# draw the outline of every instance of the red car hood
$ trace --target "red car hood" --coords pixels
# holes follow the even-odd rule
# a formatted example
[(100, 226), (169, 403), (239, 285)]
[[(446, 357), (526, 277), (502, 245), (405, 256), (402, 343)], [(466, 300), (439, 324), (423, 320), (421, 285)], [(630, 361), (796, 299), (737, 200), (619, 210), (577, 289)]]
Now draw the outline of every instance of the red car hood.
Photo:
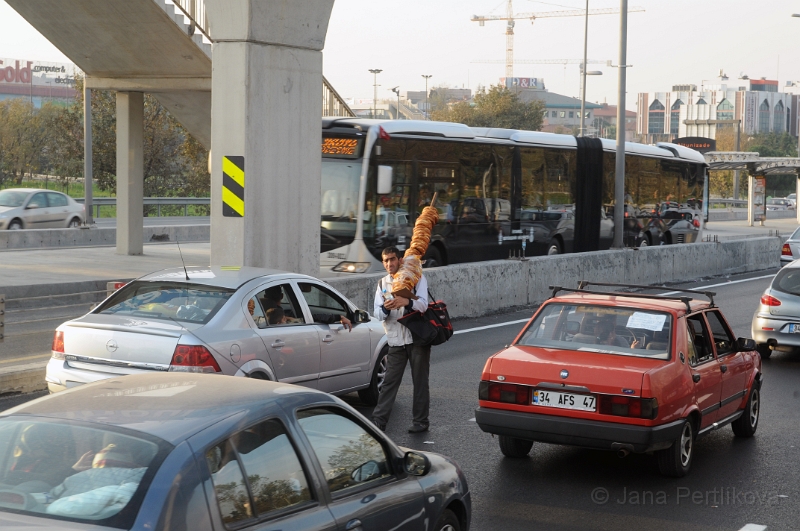
[[(483, 375), (484, 379), (497, 380), (500, 375), (504, 376), (506, 382), (530, 385), (537, 385), (541, 383), (585, 387), (594, 393), (641, 395), (643, 376), (647, 371), (662, 366), (666, 361), (647, 358), (594, 352), (552, 349), (538, 347), (512, 346), (494, 356), (487, 368), (489, 372)], [(562, 370), (569, 372), (566, 378), (562, 377)]]

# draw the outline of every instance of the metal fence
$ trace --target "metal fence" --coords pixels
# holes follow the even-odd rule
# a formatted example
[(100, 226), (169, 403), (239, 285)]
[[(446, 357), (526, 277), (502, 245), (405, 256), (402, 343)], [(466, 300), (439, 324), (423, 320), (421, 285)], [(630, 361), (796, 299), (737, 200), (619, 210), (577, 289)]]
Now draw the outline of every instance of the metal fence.
[[(210, 198), (206, 197), (195, 198), (187, 197), (151, 197), (142, 199), (145, 206), (150, 205), (157, 205), (157, 216), (161, 218), (161, 207), (167, 205), (176, 205), (184, 207), (184, 216), (188, 216), (188, 207), (192, 205), (210, 205)], [(94, 197), (92, 203), (92, 208), (95, 210), (94, 215), (95, 219), (100, 217), (100, 208), (103, 206), (116, 206), (117, 201), (117, 197)], [(84, 203), (84, 198), (75, 198), (75, 202)]]

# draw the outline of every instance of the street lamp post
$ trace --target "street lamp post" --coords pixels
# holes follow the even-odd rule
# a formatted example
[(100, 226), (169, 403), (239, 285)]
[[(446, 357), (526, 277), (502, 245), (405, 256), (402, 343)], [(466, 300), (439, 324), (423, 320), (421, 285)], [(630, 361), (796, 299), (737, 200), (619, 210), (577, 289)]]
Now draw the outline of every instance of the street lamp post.
[(370, 69), (369, 72), (374, 74), (374, 89), (373, 108), (372, 119), (376, 118), (377, 93), (377, 74), (381, 73), (383, 69)]
[(586, 71), (585, 62), (581, 67), (581, 105), (580, 117), (579, 136), (585, 136), (585, 117), (586, 113), (585, 109), (586, 97), (586, 75), (592, 76), (603, 75), (603, 71)]
[(389, 89), (396, 94), (397, 98), (397, 108), (396, 119), (400, 120), (400, 95), (399, 86), (396, 86), (396, 87)]
[(627, 22), (628, 0), (620, 0), (620, 28), (618, 86), (617, 126), (616, 137), (615, 182), (614, 236), (613, 247), (619, 249), (624, 247), (623, 233), (624, 229), (624, 220), (625, 198), (624, 192), (625, 174), (625, 141), (626, 95), (626, 68), (630, 65), (626, 65), (627, 37)]
[(426, 117), (429, 121), (429, 103), (428, 96), (429, 98), (428, 89), (428, 80), (433, 76), (431, 75), (422, 75), (423, 78), (425, 78), (425, 97), (426, 107), (425, 111)]

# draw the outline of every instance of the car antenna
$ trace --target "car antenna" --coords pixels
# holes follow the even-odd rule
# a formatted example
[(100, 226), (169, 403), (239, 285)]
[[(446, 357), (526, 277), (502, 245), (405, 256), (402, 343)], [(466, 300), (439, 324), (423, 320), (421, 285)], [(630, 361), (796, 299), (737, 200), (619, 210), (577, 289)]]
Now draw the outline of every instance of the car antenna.
[(176, 242), (178, 247), (185, 275), (187, 281), (191, 281), (190, 280), (187, 269), (186, 270), (185, 262), (183, 258), (182, 253), (179, 242), (179, 241), (176, 237)]

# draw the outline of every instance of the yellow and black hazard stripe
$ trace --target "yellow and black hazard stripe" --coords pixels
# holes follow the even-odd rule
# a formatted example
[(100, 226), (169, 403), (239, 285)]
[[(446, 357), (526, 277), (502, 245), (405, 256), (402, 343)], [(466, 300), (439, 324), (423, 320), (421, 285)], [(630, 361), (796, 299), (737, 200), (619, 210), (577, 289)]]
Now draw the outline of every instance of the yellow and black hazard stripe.
[(244, 187), (245, 183), (244, 160), (244, 156), (223, 156), (222, 170), (223, 170), (222, 194), (223, 210), (223, 216), (228, 217), (244, 217)]

